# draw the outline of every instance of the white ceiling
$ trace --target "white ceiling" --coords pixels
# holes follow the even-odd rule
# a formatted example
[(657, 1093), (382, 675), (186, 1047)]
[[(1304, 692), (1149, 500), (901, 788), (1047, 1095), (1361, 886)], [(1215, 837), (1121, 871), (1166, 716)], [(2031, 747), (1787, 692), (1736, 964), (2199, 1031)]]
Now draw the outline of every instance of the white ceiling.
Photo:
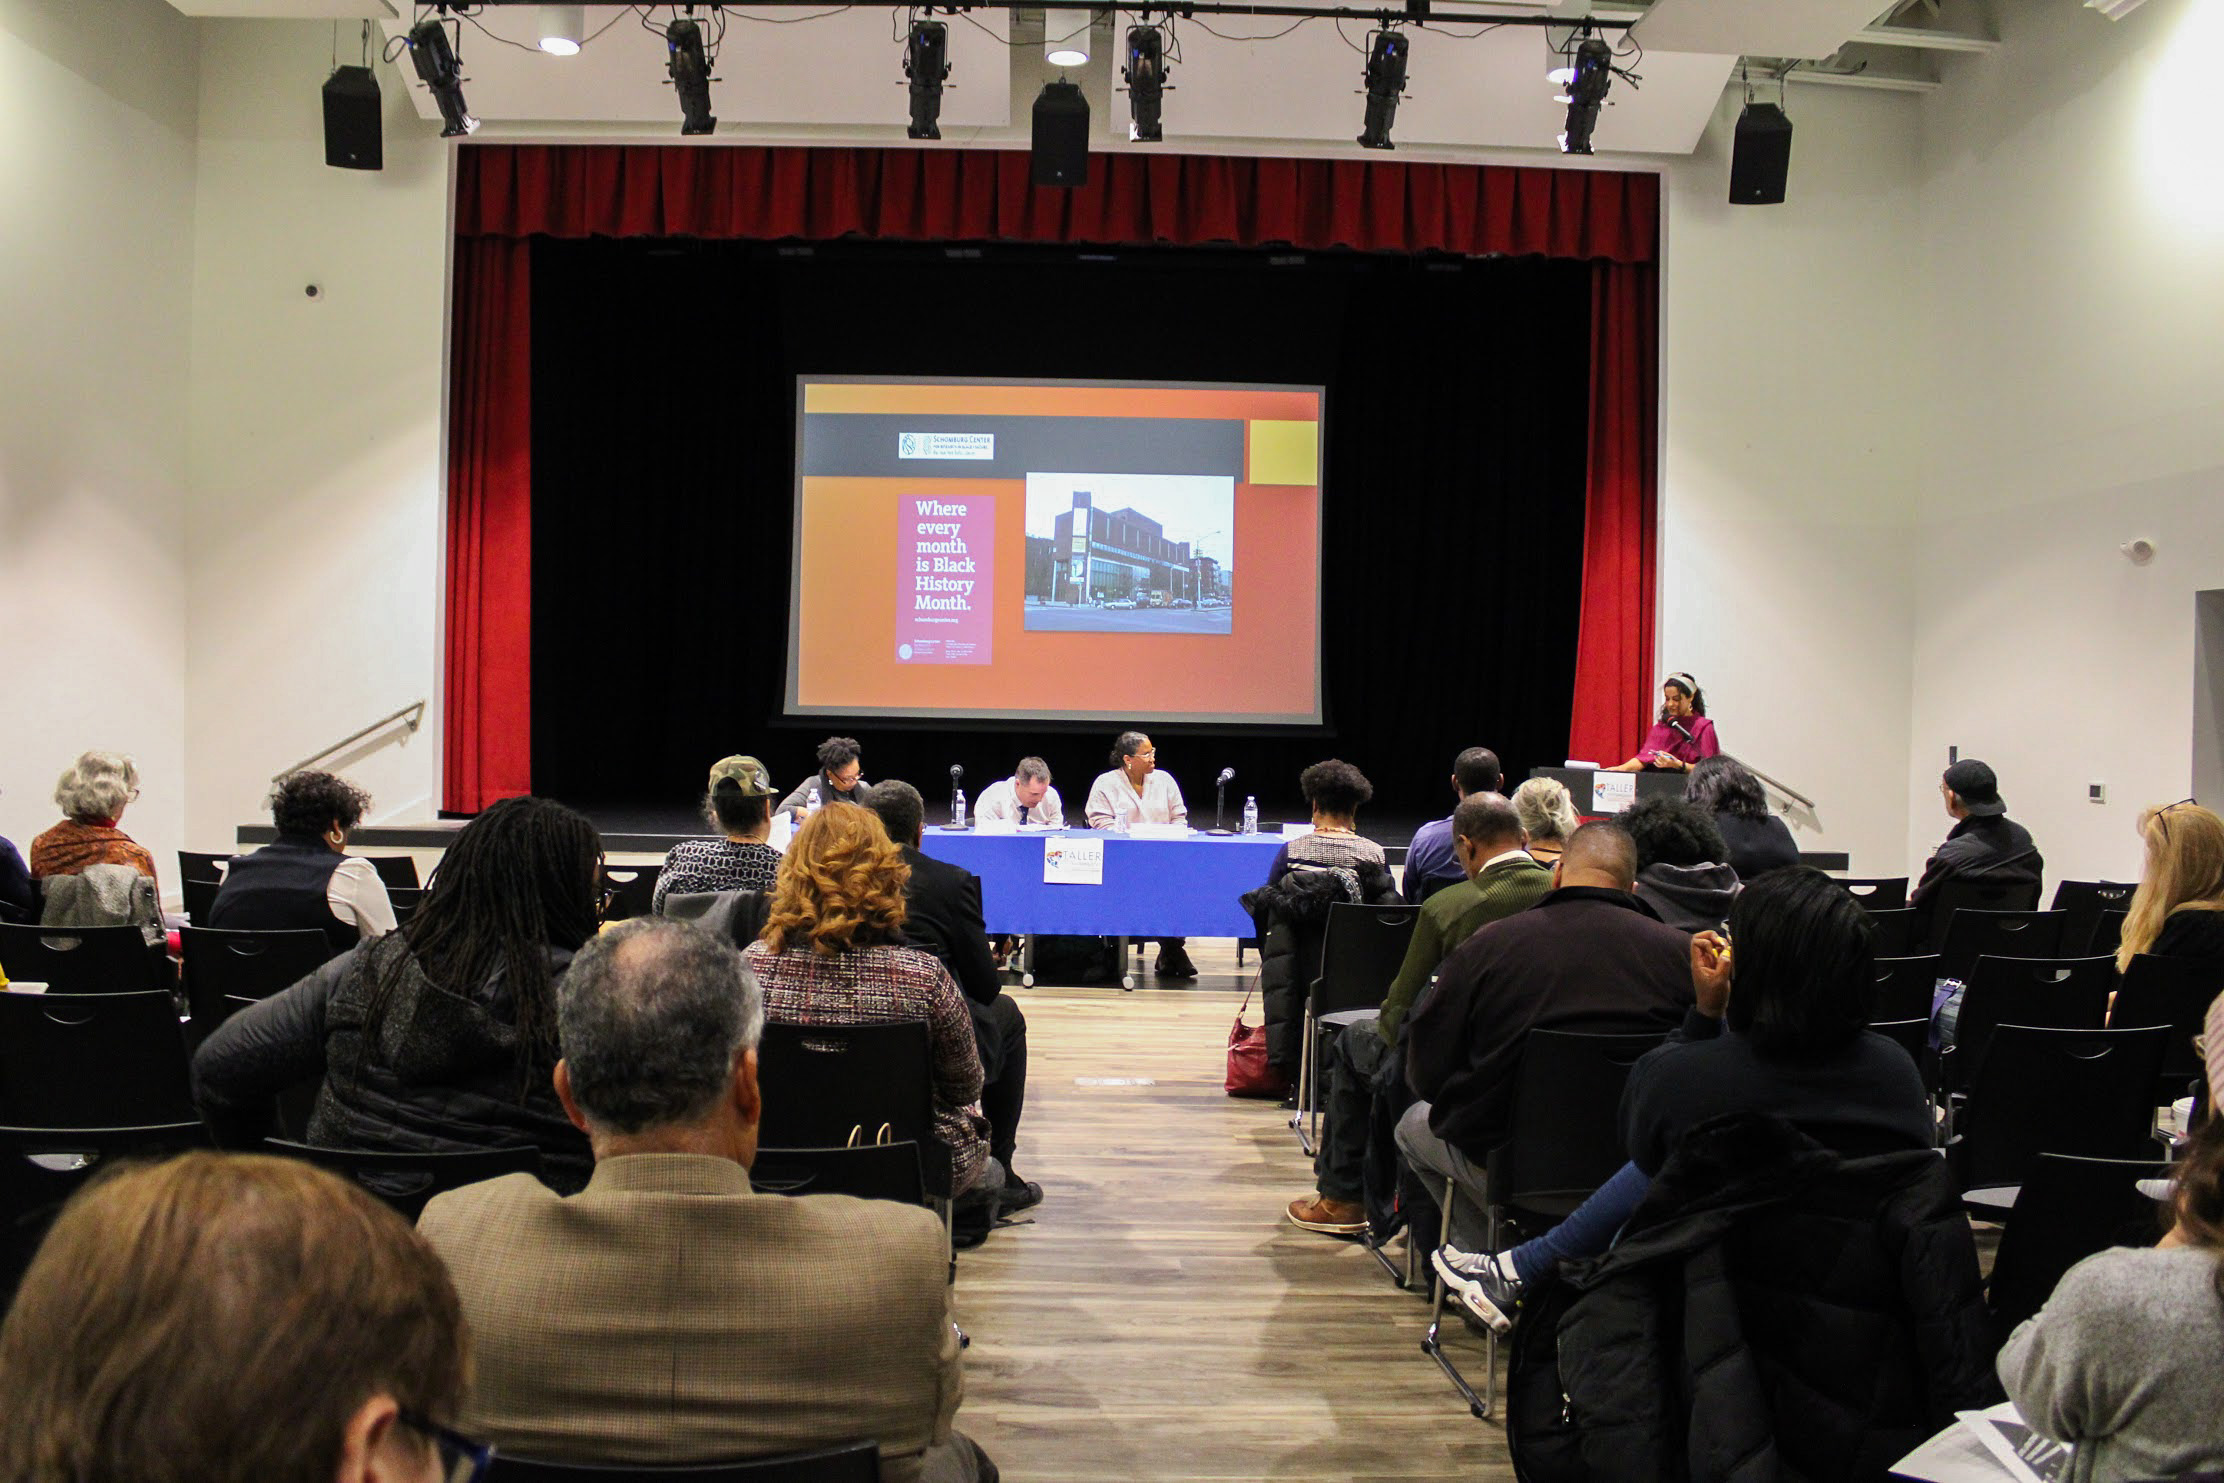
[(1649, 54), (1656, 48), (1669, 51), (1727, 51), (1733, 55), (1753, 55), (1792, 59), (1818, 59), (1828, 57), (1869, 24), (1884, 7), (1884, 0), (1656, 0), (1634, 30)]

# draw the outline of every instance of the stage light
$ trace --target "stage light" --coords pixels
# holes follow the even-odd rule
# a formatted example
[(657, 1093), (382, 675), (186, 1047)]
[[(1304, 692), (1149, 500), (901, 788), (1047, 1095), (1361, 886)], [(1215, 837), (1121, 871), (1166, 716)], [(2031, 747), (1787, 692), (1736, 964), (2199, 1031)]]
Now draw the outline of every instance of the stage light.
[(1612, 82), (1612, 52), (1608, 44), (1595, 36), (1586, 35), (1576, 47), (1574, 58), (1574, 75), (1564, 96), (1568, 106), (1566, 127), (1558, 142), (1563, 153), (1587, 155), (1593, 154), (1592, 139), (1600, 109)]
[(906, 45), (903, 69), (909, 82), (910, 122), (907, 132), (912, 139), (940, 139), (938, 120), (944, 84), (950, 70), (947, 60), (947, 24), (930, 20), (913, 20)]
[(1090, 35), (1092, 13), (1085, 9), (1046, 9), (1044, 13), (1045, 58), (1052, 67), (1069, 68), (1085, 65), (1089, 61)]
[(577, 55), (585, 32), (583, 4), (540, 4), (539, 9), (539, 48), (547, 54), (566, 57)]
[(415, 25), (408, 34), (408, 44), (414, 67), (420, 79), (432, 93), (444, 121), (442, 138), (467, 135), (479, 129), (479, 120), (469, 114), (461, 86), (460, 65), (441, 20), (429, 18)]
[(1162, 138), (1162, 92), (1165, 86), (1166, 69), (1163, 33), (1155, 27), (1136, 24), (1126, 32), (1126, 64), (1121, 74), (1128, 87), (1131, 118), (1130, 142), (1160, 142)]
[(1368, 57), (1365, 68), (1366, 100), (1363, 132), (1356, 141), (1363, 147), (1374, 149), (1394, 149), (1390, 135), (1400, 97), (1406, 88), (1409, 42), (1398, 30), (1382, 29), (1370, 33)]
[(682, 137), (708, 135), (714, 132), (717, 121), (712, 113), (709, 89), (711, 66), (706, 53), (700, 26), (694, 19), (676, 18), (669, 23), (665, 33), (668, 47), (668, 73), (681, 106), (683, 117), (681, 131)]

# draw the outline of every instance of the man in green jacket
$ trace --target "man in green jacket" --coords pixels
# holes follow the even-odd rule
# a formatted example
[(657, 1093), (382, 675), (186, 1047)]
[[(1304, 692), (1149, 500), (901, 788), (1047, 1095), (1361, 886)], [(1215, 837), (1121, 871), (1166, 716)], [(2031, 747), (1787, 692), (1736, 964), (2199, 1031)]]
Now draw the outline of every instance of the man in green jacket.
[(1552, 872), (1526, 855), (1526, 834), (1510, 801), (1495, 792), (1466, 795), (1453, 814), (1453, 847), (1466, 880), (1433, 893), (1422, 907), (1403, 963), (1376, 1017), (1358, 1019), (1331, 1037), (1323, 1058), (1323, 1129), (1316, 1157), (1316, 1197), (1290, 1201), (1289, 1218), (1303, 1229), (1334, 1235), (1357, 1235), (1365, 1228), (1362, 1175), (1372, 1078), (1397, 1037), (1403, 1020), (1445, 958), (1480, 927), (1528, 908), (1551, 890)]

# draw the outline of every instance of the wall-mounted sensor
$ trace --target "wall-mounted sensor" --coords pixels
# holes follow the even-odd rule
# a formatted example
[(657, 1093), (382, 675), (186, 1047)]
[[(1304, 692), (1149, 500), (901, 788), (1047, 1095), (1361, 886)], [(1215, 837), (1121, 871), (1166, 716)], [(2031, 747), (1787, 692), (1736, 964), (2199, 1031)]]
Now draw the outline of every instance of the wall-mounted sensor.
[(2095, 781), (2088, 784), (2088, 801), (2097, 804), (2106, 804), (2106, 782)]
[(2133, 564), (2143, 566), (2151, 561), (2155, 553), (2155, 546), (2150, 540), (2139, 538), (2121, 544), (2119, 549)]
[(321, 285), (312, 282), (305, 285), (304, 292), (306, 297), (313, 300), (321, 297), (322, 292)]

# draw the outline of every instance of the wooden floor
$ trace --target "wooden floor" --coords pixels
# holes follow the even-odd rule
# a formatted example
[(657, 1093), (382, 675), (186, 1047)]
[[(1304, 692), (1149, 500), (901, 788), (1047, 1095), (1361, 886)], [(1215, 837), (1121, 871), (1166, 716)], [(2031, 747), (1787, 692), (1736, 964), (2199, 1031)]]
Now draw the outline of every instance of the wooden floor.
[[(1276, 1104), (1227, 1098), (1222, 1087), (1226, 1035), (1239, 1001), (1231, 943), (1191, 946), (1205, 977), (1192, 989), (1017, 989), (1030, 1028), (1029, 1090), (1016, 1164), (1047, 1191), (1032, 1223), (996, 1230), (984, 1246), (959, 1258), (958, 1320), (972, 1337), (960, 1423), (1014, 1480), (1267, 1480), (1512, 1479), (1501, 1429), (1474, 1419), (1418, 1345), (1427, 1315), (1425, 1299), (1398, 1291), (1359, 1244), (1299, 1231), (1284, 1216), (1285, 1202), (1312, 1190), (1311, 1170)], [(1461, 1367), (1480, 1380), (1481, 1343), (1448, 1321)]]

